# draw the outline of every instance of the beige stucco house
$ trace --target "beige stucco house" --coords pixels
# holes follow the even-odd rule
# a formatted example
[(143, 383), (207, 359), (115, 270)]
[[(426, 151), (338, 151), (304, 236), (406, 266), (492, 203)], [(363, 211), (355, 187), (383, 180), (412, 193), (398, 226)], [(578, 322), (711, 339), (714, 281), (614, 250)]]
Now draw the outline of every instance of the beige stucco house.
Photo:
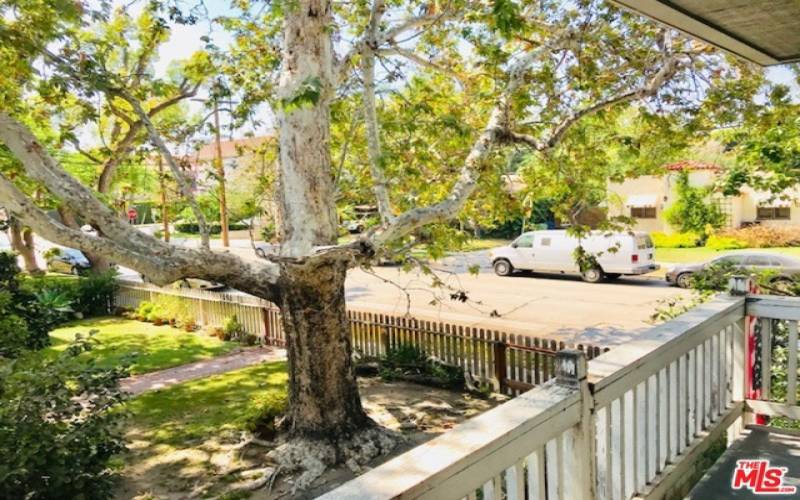
[[(721, 167), (708, 163), (693, 161), (684, 161), (665, 165), (665, 175), (649, 175), (609, 184), (609, 202), (608, 211), (610, 216), (628, 215), (636, 220), (635, 230), (652, 232), (657, 231), (668, 233), (674, 232), (662, 215), (664, 210), (676, 200), (675, 184), (677, 175), (680, 171), (687, 170), (689, 174), (689, 181), (692, 186), (707, 186), (714, 183), (721, 171)], [(738, 196), (714, 195), (713, 199), (727, 216), (727, 226), (733, 228), (754, 223), (769, 225), (791, 225), (800, 224), (800, 193), (786, 193), (780, 196), (775, 196), (770, 193), (759, 192), (745, 185)]]

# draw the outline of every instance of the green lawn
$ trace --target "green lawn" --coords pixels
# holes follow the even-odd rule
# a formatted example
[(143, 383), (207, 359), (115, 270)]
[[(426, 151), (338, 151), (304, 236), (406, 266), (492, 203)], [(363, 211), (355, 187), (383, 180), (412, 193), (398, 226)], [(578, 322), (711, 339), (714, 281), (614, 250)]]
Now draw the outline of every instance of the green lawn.
[[(729, 253), (736, 252), (736, 250), (730, 251), (718, 251), (704, 247), (696, 248), (657, 248), (655, 254), (656, 262), (676, 263), (699, 262), (703, 262), (724, 254)], [(753, 251), (766, 252), (771, 252), (794, 256), (800, 258), (800, 247), (788, 247), (784, 248), (749, 249)]]
[(95, 337), (99, 342), (98, 346), (89, 353), (98, 366), (105, 367), (115, 366), (128, 357), (132, 358), (131, 374), (140, 374), (210, 358), (229, 352), (239, 346), (237, 343), (223, 341), (199, 332), (189, 333), (167, 326), (157, 326), (147, 323), (116, 317), (102, 317), (76, 321), (51, 332), (52, 345), (43, 351), (47, 356), (62, 350), (73, 340), (76, 334), (87, 334), (91, 330), (97, 330)]
[(184, 446), (193, 441), (204, 440), (217, 435), (222, 431), (235, 431), (243, 429), (247, 418), (256, 409), (256, 398), (262, 397), (269, 392), (285, 392), (288, 379), (286, 362), (275, 362), (251, 367), (184, 383), (166, 389), (144, 393), (128, 402), (127, 407), (132, 416), (131, 426), (136, 430), (137, 439), (144, 439), (152, 445)]

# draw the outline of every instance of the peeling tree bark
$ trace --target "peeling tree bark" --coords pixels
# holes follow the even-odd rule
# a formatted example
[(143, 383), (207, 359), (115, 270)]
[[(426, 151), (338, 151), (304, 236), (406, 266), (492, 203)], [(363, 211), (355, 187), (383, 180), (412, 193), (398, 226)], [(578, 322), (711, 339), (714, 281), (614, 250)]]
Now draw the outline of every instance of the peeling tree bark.
[[(282, 256), (292, 258), (311, 255), (315, 246), (335, 245), (338, 235), (335, 208), (335, 191), (330, 152), (330, 99), (333, 88), (333, 52), (329, 26), (333, 23), (330, 0), (302, 0), (288, 9), (285, 21), (279, 96), (285, 104), (314, 81), (319, 85), (320, 93), (316, 103), (305, 103), (298, 108), (285, 106), (278, 111), (280, 134), (280, 211), (282, 223)], [(348, 264), (334, 259), (315, 264), (285, 264), (281, 269), (280, 302), (289, 350), (290, 380), (288, 428), (294, 433), (305, 436), (335, 438), (370, 426), (371, 422), (362, 408), (351, 361), (352, 351), (345, 307), (344, 282)]]

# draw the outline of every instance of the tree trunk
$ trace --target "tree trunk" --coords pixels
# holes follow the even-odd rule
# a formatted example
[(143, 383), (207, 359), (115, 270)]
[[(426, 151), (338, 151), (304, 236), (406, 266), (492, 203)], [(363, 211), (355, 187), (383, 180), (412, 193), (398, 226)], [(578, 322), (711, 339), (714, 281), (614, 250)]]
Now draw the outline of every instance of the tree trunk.
[(277, 108), (280, 154), (280, 206), (282, 255), (297, 257), (311, 254), (314, 246), (333, 245), (338, 240), (334, 187), (330, 153), (330, 101), (333, 90), (333, 52), (330, 33), (333, 20), (330, 0), (300, 0), (287, 8), (282, 55), (282, 70), (278, 92), (281, 102), (288, 103), (307, 93), (310, 85), (319, 92), (316, 96), (308, 97), (298, 106), (281, 105)]
[(42, 270), (40, 269), (36, 260), (33, 233), (30, 228), (24, 227), (17, 221), (12, 219), (9, 226), (9, 232), (11, 247), (16, 252), (23, 258), (24, 266), (24, 270), (31, 274), (41, 274)]
[(316, 266), (288, 264), (282, 270), (280, 304), (284, 329), (286, 333), (289, 364), (289, 412), (283, 426), (289, 434), (336, 443), (346, 440), (358, 431), (374, 425), (362, 408), (352, 361), (352, 350), (349, 325), (345, 307), (345, 288), (346, 264), (342, 262), (324, 262)]

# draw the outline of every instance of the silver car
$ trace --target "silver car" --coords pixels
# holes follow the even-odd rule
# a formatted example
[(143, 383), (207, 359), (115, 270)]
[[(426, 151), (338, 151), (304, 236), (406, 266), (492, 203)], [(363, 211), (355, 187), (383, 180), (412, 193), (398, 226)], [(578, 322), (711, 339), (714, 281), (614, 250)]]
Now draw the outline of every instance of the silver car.
[(703, 263), (680, 264), (668, 269), (666, 275), (666, 282), (684, 288), (690, 288), (692, 275), (713, 265), (726, 264), (731, 265), (745, 272), (749, 271), (756, 272), (771, 270), (776, 272), (775, 281), (787, 281), (792, 279), (794, 275), (800, 273), (800, 260), (784, 255), (762, 252), (738, 252), (724, 255)]
[(60, 248), (54, 247), (48, 254), (46, 260), (47, 271), (51, 272), (78, 275), (82, 274), (91, 268), (91, 264), (85, 255), (80, 250), (69, 248)]

